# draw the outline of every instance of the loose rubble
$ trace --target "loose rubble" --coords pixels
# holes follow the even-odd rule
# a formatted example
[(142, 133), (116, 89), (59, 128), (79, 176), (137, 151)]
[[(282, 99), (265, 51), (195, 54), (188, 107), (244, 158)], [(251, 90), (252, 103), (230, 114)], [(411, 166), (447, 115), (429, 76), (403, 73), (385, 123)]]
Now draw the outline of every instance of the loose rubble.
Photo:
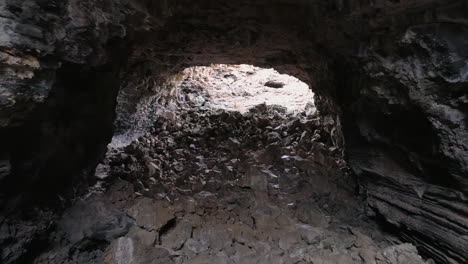
[(348, 171), (340, 150), (334, 146), (329, 134), (322, 129), (322, 122), (318, 114), (290, 114), (284, 107), (259, 104), (245, 113), (203, 107), (196, 101), (187, 101), (178, 112), (162, 110), (150, 132), (124, 147), (110, 148), (107, 157), (97, 168), (96, 176), (101, 179), (105, 190), (91, 194), (64, 213), (57, 232), (65, 237), (67, 241), (57, 241), (55, 248), (37, 258), (36, 263), (157, 263), (192, 264), (215, 263), (225, 264), (348, 263), (387, 264), (426, 263), (412, 244), (402, 244), (395, 238), (379, 230), (366, 216), (353, 194), (355, 183)]

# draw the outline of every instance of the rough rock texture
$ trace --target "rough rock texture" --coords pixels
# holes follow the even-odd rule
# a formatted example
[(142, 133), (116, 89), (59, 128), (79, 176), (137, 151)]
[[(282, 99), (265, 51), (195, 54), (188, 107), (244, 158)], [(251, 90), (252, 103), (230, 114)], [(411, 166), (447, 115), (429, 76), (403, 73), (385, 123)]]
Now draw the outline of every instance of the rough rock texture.
[[(363, 73), (357, 78), (349, 77), (357, 81), (348, 97), (343, 99), (349, 107), (345, 111), (353, 120), (347, 138), (350, 164), (356, 171), (361, 180), (370, 206), (380, 215), (401, 229), (405, 237), (419, 245), (428, 254), (439, 255), (438, 262), (463, 262), (468, 254), (468, 212), (467, 208), (468, 180), (468, 136), (466, 118), (467, 75), (468, 59), (466, 37), (468, 33), (468, 27), (453, 24), (436, 23), (411, 27), (399, 36), (395, 44), (384, 50), (374, 45), (359, 55), (362, 59)], [(437, 241), (436, 245), (428, 241)]]
[[(129, 67), (123, 80), (123, 84), (117, 98), (115, 135), (121, 136), (122, 140), (128, 143), (146, 131), (153, 123), (156, 110), (152, 105), (156, 104), (165, 105), (176, 96), (175, 88), (183, 76), (182, 72), (186, 67), (215, 64), (248, 64), (268, 68), (274, 67), (278, 72), (292, 75), (307, 83), (313, 81), (317, 83), (322, 80), (328, 81), (326, 73), (328, 67), (326, 59), (317, 53), (310, 43), (301, 41), (300, 30), (295, 26), (291, 29), (286, 29), (285, 21), (274, 21), (279, 18), (275, 16), (271, 22), (268, 17), (256, 17), (247, 9), (252, 8), (247, 2), (237, 3), (220, 3), (214, 2), (195, 13), (189, 13), (190, 8), (184, 8), (168, 22), (166, 26), (145, 37), (141, 42), (135, 44), (129, 59)], [(223, 12), (219, 12), (217, 8), (227, 9)], [(267, 19), (268, 23), (262, 24), (262, 19)], [(307, 63), (307, 61), (314, 61), (313, 65)], [(324, 72), (323, 76), (319, 75)]]
[[(357, 174), (361, 192), (366, 195), (369, 212), (397, 227), (404, 238), (418, 246), (421, 252), (442, 263), (466, 263), (468, 258), (467, 195), (467, 56), (466, 49), (468, 4), (463, 0), (376, 0), (298, 1), (268, 0), (230, 2), (210, 0), (190, 1), (122, 0), (118, 1), (76, 0), (57, 1), (5, 0), (0, 3), (0, 200), (2, 233), (2, 258), (14, 262), (10, 254), (22, 247), (24, 262), (30, 261), (39, 252), (56, 211), (35, 206), (38, 196), (56, 200), (58, 192), (77, 186), (75, 179), (82, 180), (95, 174), (86, 172), (97, 164), (115, 129), (115, 142), (127, 144), (153, 127), (155, 115), (154, 104), (163, 105), (172, 98), (179, 71), (186, 67), (214, 63), (248, 63), (258, 66), (274, 67), (280, 72), (294, 75), (315, 88), (317, 108), (322, 116), (328, 143), (341, 149), (345, 147), (349, 164)], [(132, 244), (123, 237), (116, 247), (128, 248)], [(69, 194), (63, 199), (66, 206), (70, 200)], [(163, 250), (157, 254), (168, 257)]]
[[(374, 222), (369, 222), (357, 200), (352, 195), (353, 180), (347, 173), (336, 147), (328, 146), (318, 116), (293, 116), (285, 114), (284, 108), (260, 105), (243, 115), (237, 112), (205, 110), (190, 107), (168, 115), (164, 113), (157, 116), (158, 121), (150, 132), (125, 147), (112, 149), (102, 165), (109, 167), (106, 191), (96, 192), (80, 200), (60, 216), (58, 227), (46, 243), (49, 247), (40, 251), (33, 263), (269, 263), (356, 263), (421, 264), (426, 263), (412, 244), (403, 244), (396, 238), (379, 230)], [(349, 179), (345, 186), (341, 186), (344, 178)]]
[[(2, 186), (9, 197), (19, 193), (27, 194), (33, 192), (39, 195), (50, 192), (43, 190), (37, 190), (32, 186), (46, 182), (52, 182), (50, 194), (54, 195), (58, 191), (67, 187), (67, 182), (78, 177), (83, 179), (82, 170), (92, 169), (105, 151), (105, 147), (112, 135), (116, 94), (120, 87), (120, 71), (127, 58), (130, 37), (157, 25), (159, 20), (171, 15), (165, 1), (153, 1), (150, 7), (139, 1), (103, 1), (81, 0), (59, 1), (21, 1), (7, 0), (0, 3), (0, 130), (1, 140), (0, 159), (2, 163), (11, 164), (2, 171), (1, 179), (6, 181)], [(71, 156), (74, 158), (64, 160), (63, 156)]]
[(0, 41), (2, 70), (2, 82), (1, 127), (12, 126), (22, 122), (38, 104), (44, 102), (52, 89), (54, 78), (54, 74), (62, 62), (97, 65), (104, 63), (108, 57), (106, 46), (109, 39), (123, 37), (125, 33), (123, 7), (120, 2), (112, 1), (97, 2), (76, 0), (78, 1), (2, 1), (1, 7), (2, 33)]
[[(119, 86), (118, 82), (109, 80), (116, 75), (115, 66), (103, 66), (114, 49), (107, 44), (110, 39), (123, 37), (125, 33), (124, 23), (125, 15), (121, 13), (123, 7), (115, 1), (98, 3), (90, 1), (3, 1), (0, 5), (1, 23), (0, 36), (0, 61), (1, 65), (0, 86), (0, 123), (1, 145), (0, 156), (3, 161), (10, 164), (11, 168), (3, 178), (2, 186), (9, 196), (18, 194), (23, 190), (27, 193), (48, 194), (47, 185), (56, 190), (63, 187), (63, 183), (69, 181), (92, 161), (97, 159), (97, 154), (106, 144), (99, 144), (103, 137), (110, 137), (113, 117), (113, 98)], [(68, 155), (74, 156), (74, 159), (62, 160)], [(71, 175), (68, 179), (62, 175)], [(75, 138), (81, 134), (81, 139)]]

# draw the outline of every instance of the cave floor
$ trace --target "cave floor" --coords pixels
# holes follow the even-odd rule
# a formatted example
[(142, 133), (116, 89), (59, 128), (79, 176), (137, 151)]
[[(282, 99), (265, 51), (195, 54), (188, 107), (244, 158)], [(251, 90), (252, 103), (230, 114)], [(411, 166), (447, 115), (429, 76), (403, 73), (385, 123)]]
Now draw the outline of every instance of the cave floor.
[[(357, 184), (343, 157), (342, 151), (335, 143), (313, 104), (303, 100), (296, 94), (292, 94), (292, 104), (296, 110), (290, 112), (285, 106), (261, 104), (233, 112), (237, 89), (226, 89), (225, 83), (234, 77), (236, 85), (247, 85), (247, 76), (254, 76), (249, 71), (241, 72), (234, 76), (225, 73), (225, 66), (209, 70), (217, 82), (204, 80), (198, 77), (181, 83), (177, 100), (156, 105), (154, 121), (145, 134), (126, 144), (117, 140), (109, 145), (105, 159), (97, 166), (95, 176), (101, 180), (84, 195), (73, 198), (71, 205), (52, 221), (46, 216), (40, 217), (44, 236), (37, 238), (27, 234), (35, 228), (20, 227), (17, 232), (25, 233), (17, 248), (28, 242), (34, 250), (25, 254), (25, 263), (42, 263), (175, 264), (192, 263), (238, 264), (340, 263), (395, 264), (425, 263), (411, 244), (403, 244), (394, 236), (381, 230), (377, 224), (366, 215), (363, 199), (357, 195)], [(248, 92), (258, 97), (274, 93), (279, 98), (284, 95), (282, 89), (257, 86)], [(13, 259), (18, 252), (9, 250), (1, 253)], [(258, 73), (260, 80), (254, 83), (262, 83), (268, 81)], [(212, 86), (209, 91), (203, 89), (209, 82)], [(220, 100), (229, 95), (231, 100)], [(303, 112), (297, 110), (300, 104)]]
[(382, 231), (365, 216), (360, 200), (353, 195), (355, 186), (336, 148), (329, 146), (321, 131), (320, 120), (317, 116), (288, 115), (280, 107), (260, 105), (243, 114), (221, 110), (209, 110), (190, 107), (177, 113), (162, 111), (160, 117), (151, 131), (124, 148), (111, 148), (105, 161), (98, 166), (98, 174), (105, 172), (108, 176), (85, 197), (81, 198), (62, 215), (58, 230), (50, 236), (55, 238), (47, 253), (41, 254), (34, 263), (269, 263), (425, 263), (411, 244), (403, 244), (393, 236)]

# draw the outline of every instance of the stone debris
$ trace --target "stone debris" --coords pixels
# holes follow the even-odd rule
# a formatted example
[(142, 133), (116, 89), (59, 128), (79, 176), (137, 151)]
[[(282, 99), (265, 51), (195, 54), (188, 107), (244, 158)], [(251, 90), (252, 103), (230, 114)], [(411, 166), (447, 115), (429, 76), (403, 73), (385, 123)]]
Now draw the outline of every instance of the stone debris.
[(61, 220), (60, 230), (65, 234), (66, 241), (58, 241), (54, 248), (38, 257), (35, 263), (105, 263), (109, 264), (146, 263), (163, 264), (224, 263), (228, 264), (271, 263), (286, 264), (315, 263), (418, 264), (426, 263), (411, 244), (402, 244), (395, 238), (378, 230), (376, 226), (368, 221), (363, 210), (352, 193), (356, 184), (349, 174), (341, 153), (333, 143), (330, 134), (323, 129), (323, 122), (318, 115), (292, 114), (277, 106), (257, 105), (245, 113), (201, 107), (197, 100), (180, 106), (178, 113), (162, 108), (151, 131), (126, 146), (109, 149), (107, 156), (98, 167), (97, 179), (104, 179), (105, 191), (92, 194), (66, 211)]
[[(366, 221), (365, 214), (351, 194), (354, 182), (348, 174), (346, 165), (327, 132), (322, 129), (322, 121), (318, 115), (290, 114), (275, 106), (259, 105), (242, 114), (238, 112), (203, 108), (197, 101), (186, 105), (177, 112), (162, 111), (150, 132), (142, 136), (127, 146), (109, 150), (107, 157), (99, 167), (110, 168), (107, 172), (109, 181), (125, 182), (134, 193), (128, 204), (120, 208), (134, 223), (126, 234), (108, 244), (104, 253), (106, 263), (243, 263), (373, 263), (425, 263), (410, 244), (395, 244), (396, 239), (378, 231)], [(369, 228), (374, 228), (374, 235), (367, 234)], [(342, 182), (348, 182), (350, 186), (343, 186)]]

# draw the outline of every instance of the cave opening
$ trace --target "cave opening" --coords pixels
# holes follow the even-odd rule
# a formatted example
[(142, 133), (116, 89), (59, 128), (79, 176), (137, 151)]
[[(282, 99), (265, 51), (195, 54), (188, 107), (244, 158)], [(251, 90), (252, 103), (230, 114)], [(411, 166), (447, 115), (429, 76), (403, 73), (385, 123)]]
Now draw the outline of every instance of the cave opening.
[(246, 113), (251, 108), (261, 104), (268, 106), (275, 105), (280, 108), (283, 108), (285, 113), (290, 114), (299, 114), (303, 112), (308, 115), (312, 115), (316, 113), (314, 101), (314, 94), (307, 84), (292, 76), (285, 74), (281, 74), (273, 69), (267, 69), (245, 64), (237, 65), (233, 65), (217, 64), (219, 65), (201, 66), (196, 66), (187, 68), (182, 71), (182, 81), (177, 87), (179, 93), (179, 97), (185, 97), (184, 100), (194, 105), (205, 108), (218, 109), (223, 109), (229, 111), (237, 111), (241, 113)]
[[(312, 159), (319, 151), (323, 160), (321, 164), (326, 170), (328, 165), (338, 170), (346, 168), (341, 149), (332, 138), (329, 132), (331, 127), (324, 128), (322, 119), (314, 103), (314, 95), (307, 84), (292, 76), (280, 73), (271, 68), (262, 68), (246, 64), (233, 65), (223, 64), (212, 64), (208, 66), (191, 66), (169, 77), (163, 94), (155, 93), (141, 102), (145, 111), (141, 113), (143, 118), (136, 112), (134, 117), (143, 119), (144, 126), (114, 136), (105, 159), (96, 169), (96, 176), (101, 179), (118, 177), (130, 180), (140, 195), (166, 195), (177, 196), (182, 189), (184, 193), (194, 195), (202, 191), (210, 182), (220, 188), (223, 182), (244, 182), (246, 188), (259, 188), (263, 191), (283, 188), (279, 175), (284, 172), (289, 173), (290, 168), (285, 167), (284, 162), (294, 163), (294, 160)], [(260, 176), (261, 186), (250, 186), (250, 181), (258, 181), (242, 176), (253, 168), (257, 171), (264, 171), (268, 177), (264, 175)], [(305, 169), (291, 168), (292, 173), (297, 176), (302, 173), (299, 181), (304, 181)], [(160, 192), (151, 189), (157, 184)], [(273, 167), (277, 174), (270, 172)], [(169, 184), (162, 189), (164, 182)], [(319, 178), (326, 178), (319, 175), (315, 175)]]
[[(108, 245), (112, 258), (121, 259), (123, 254), (130, 254), (129, 244), (148, 239), (151, 246), (181, 252), (179, 256), (166, 261), (205, 261), (216, 263), (226, 260), (242, 263), (251, 257), (257, 261), (294, 261), (293, 251), (315, 246), (323, 239), (339, 247), (346, 247), (343, 237), (350, 238), (357, 235), (369, 240), (369, 246), (390, 247), (392, 243), (383, 237), (388, 236), (374, 222), (367, 222), (360, 199), (356, 194), (357, 184), (344, 159), (342, 146), (336, 139), (340, 129), (331, 119), (317, 110), (313, 93), (307, 84), (292, 76), (280, 73), (270, 68), (262, 68), (246, 64), (211, 64), (207, 66), (190, 66), (166, 75), (149, 94), (140, 97), (132, 116), (142, 122), (133, 122), (133, 127), (115, 135), (104, 160), (97, 167), (96, 176), (102, 179), (106, 189), (99, 202), (111, 207), (100, 214), (105, 214), (115, 206), (115, 197), (131, 202), (125, 206), (125, 219), (136, 223), (117, 244)], [(95, 215), (95, 202), (92, 198), (68, 211), (65, 217), (68, 229), (75, 226), (73, 219), (85, 211)], [(128, 102), (128, 95), (121, 92), (121, 102)], [(282, 253), (273, 256), (269, 253), (273, 248), (288, 255)], [(318, 252), (310, 251), (309, 259), (313, 259)], [(350, 225), (349, 229), (340, 229), (344, 224)], [(138, 244), (141, 250), (149, 245)], [(145, 256), (135, 256), (140, 262)]]

